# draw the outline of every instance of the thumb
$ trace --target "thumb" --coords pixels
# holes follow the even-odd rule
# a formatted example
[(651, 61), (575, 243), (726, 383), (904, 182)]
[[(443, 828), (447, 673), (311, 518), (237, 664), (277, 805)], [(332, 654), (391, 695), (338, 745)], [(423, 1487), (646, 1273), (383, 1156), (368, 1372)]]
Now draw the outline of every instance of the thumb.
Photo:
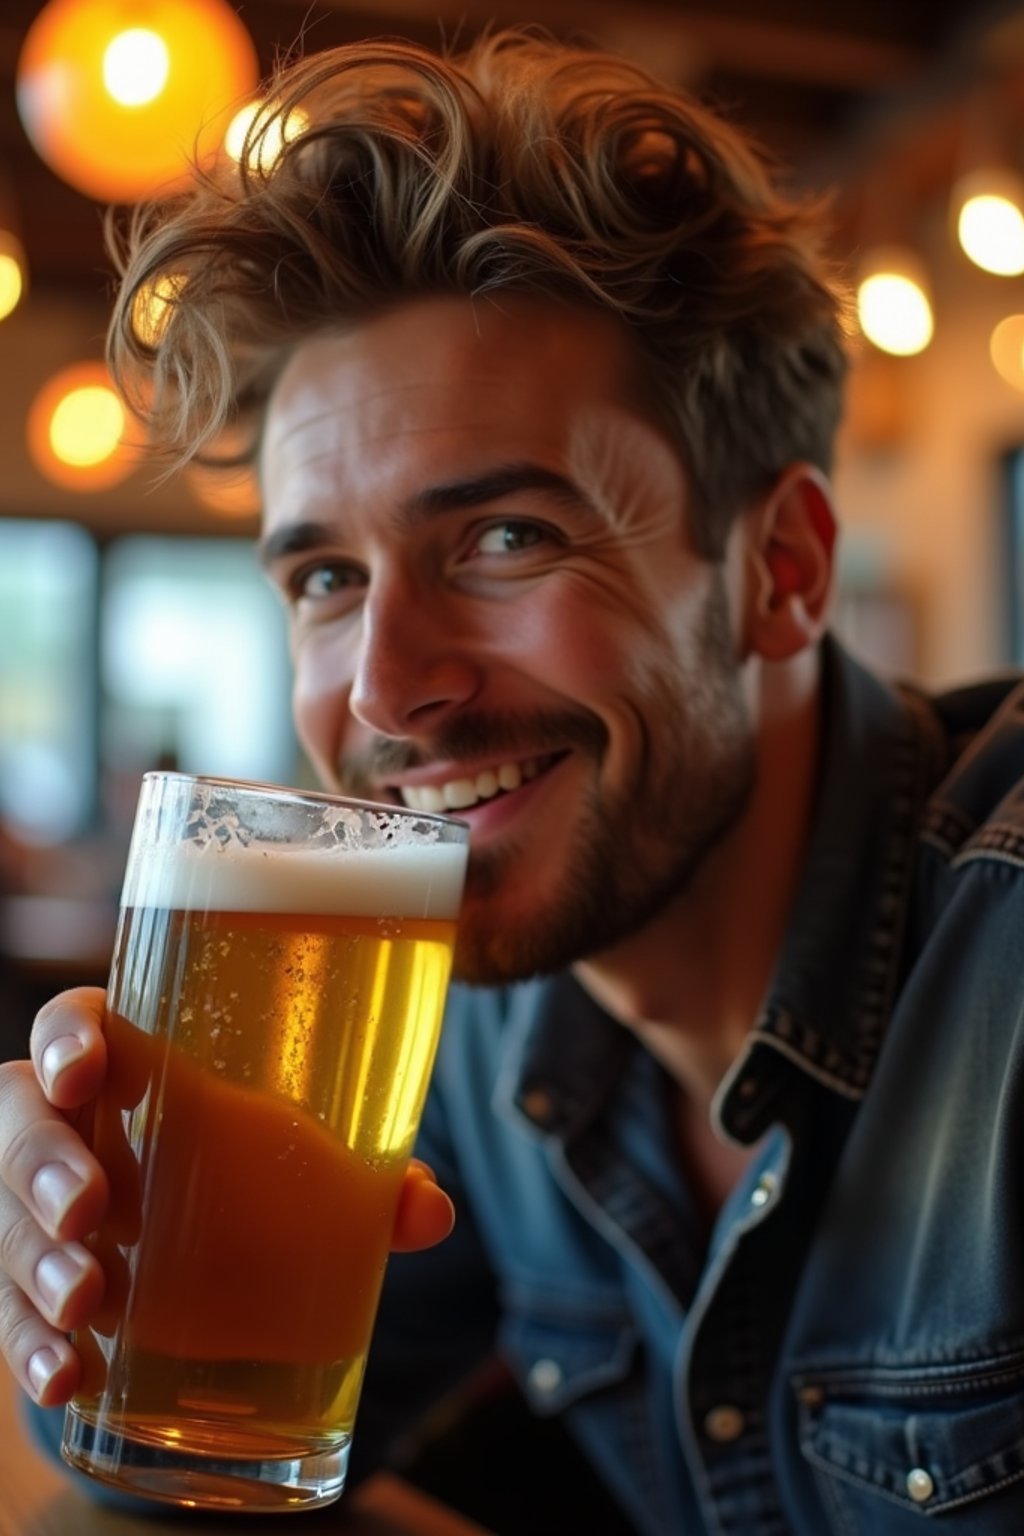
[(449, 1235), (454, 1224), (455, 1214), (451, 1199), (437, 1184), (432, 1170), (420, 1161), (412, 1159), (407, 1169), (397, 1209), (391, 1244), (392, 1250), (398, 1252), (418, 1251), (435, 1245)]

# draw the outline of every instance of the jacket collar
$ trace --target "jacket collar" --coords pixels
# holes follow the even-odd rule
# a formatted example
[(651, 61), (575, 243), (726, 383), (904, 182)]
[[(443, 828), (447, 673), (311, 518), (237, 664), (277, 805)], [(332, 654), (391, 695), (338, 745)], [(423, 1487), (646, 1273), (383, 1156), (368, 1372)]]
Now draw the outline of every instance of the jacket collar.
[(915, 690), (890, 688), (829, 639), (823, 648), (824, 724), (823, 759), (818, 802), (808, 854), (778, 967), (749, 1044), (720, 1087), (715, 1108), (724, 1129), (739, 1141), (754, 1141), (781, 1112), (792, 1067), (850, 1099), (862, 1098), (871, 1077), (896, 995), (919, 831), (929, 796), (947, 766), (947, 742), (932, 705)]

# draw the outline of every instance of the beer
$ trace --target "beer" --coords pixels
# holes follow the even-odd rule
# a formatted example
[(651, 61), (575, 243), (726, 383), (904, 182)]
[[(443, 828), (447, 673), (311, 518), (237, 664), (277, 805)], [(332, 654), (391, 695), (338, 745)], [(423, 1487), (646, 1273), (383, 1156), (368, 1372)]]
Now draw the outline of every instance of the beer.
[(183, 844), (128, 870), (108, 1003), (109, 1076), (95, 1113), (91, 1141), (111, 1180), (111, 1205), (94, 1245), (108, 1276), (108, 1294), (94, 1328), (75, 1339), (86, 1368), (73, 1410), (78, 1420), (110, 1436), (188, 1456), (271, 1463), (335, 1452), (350, 1439), (400, 1189), (433, 1063), (449, 974), (466, 847), (441, 843), (332, 855), (317, 851)]

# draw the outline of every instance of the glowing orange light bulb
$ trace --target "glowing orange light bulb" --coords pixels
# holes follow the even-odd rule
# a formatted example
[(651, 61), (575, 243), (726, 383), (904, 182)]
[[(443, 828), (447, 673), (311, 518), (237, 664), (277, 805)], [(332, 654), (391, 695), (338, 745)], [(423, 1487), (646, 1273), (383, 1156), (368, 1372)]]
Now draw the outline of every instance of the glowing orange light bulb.
[(125, 440), (127, 425), (124, 409), (102, 362), (78, 363), (60, 371), (45, 384), (32, 403), (27, 424), (27, 442), (32, 459), (45, 477), (62, 488), (85, 492), (108, 489), (129, 475), (139, 455)]
[(69, 184), (98, 201), (128, 203), (173, 192), (186, 178), (191, 158), (207, 164), (220, 150), (225, 129), (241, 100), (251, 96), (259, 76), (256, 52), (247, 30), (226, 0), (50, 0), (29, 28), (17, 65), (17, 107), (26, 131), (38, 154)]

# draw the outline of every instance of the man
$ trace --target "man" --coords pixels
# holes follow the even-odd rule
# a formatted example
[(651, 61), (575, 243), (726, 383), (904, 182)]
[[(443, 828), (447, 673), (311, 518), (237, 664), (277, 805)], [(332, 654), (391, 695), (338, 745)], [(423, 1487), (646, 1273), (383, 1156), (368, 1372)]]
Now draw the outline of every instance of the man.
[[(504, 34), (453, 63), (401, 45), (368, 45), (309, 59), (274, 89), (284, 123), (309, 122), (280, 157), (137, 222), (115, 323), (115, 361), (171, 450), (187, 458), (229, 421), (253, 427), (265, 495), (264, 561), (290, 610), (296, 725), (325, 785), (468, 818), (473, 847), (453, 994), (419, 1149), (458, 1211), (448, 1241), (391, 1265), (355, 1438), (363, 1463), (497, 1347), (538, 1417), (561, 1416), (636, 1532), (901, 1536), (935, 1513), (945, 1531), (1024, 1529), (1024, 1276), (1019, 1105), (1024, 901), (1024, 696), (1005, 679), (939, 699), (883, 686), (826, 634), (835, 524), (827, 478), (843, 376), (840, 314), (813, 212), (785, 201), (735, 132), (627, 64)], [(104, 1180), (72, 1126), (102, 1077), (101, 998), (76, 992), (43, 1010), (27, 1063), (0, 1078), (0, 1251), (5, 1257), (0, 1339), (14, 1374), (42, 1405), (65, 1400), (78, 1367), (61, 1329), (89, 1318), (103, 1282), (78, 1240), (101, 1218)], [(409, 1189), (399, 1241), (427, 1244), (448, 1221), (442, 1195), (423, 1178)], [(136, 295), (162, 278), (166, 314), (159, 342), (140, 340)]]

